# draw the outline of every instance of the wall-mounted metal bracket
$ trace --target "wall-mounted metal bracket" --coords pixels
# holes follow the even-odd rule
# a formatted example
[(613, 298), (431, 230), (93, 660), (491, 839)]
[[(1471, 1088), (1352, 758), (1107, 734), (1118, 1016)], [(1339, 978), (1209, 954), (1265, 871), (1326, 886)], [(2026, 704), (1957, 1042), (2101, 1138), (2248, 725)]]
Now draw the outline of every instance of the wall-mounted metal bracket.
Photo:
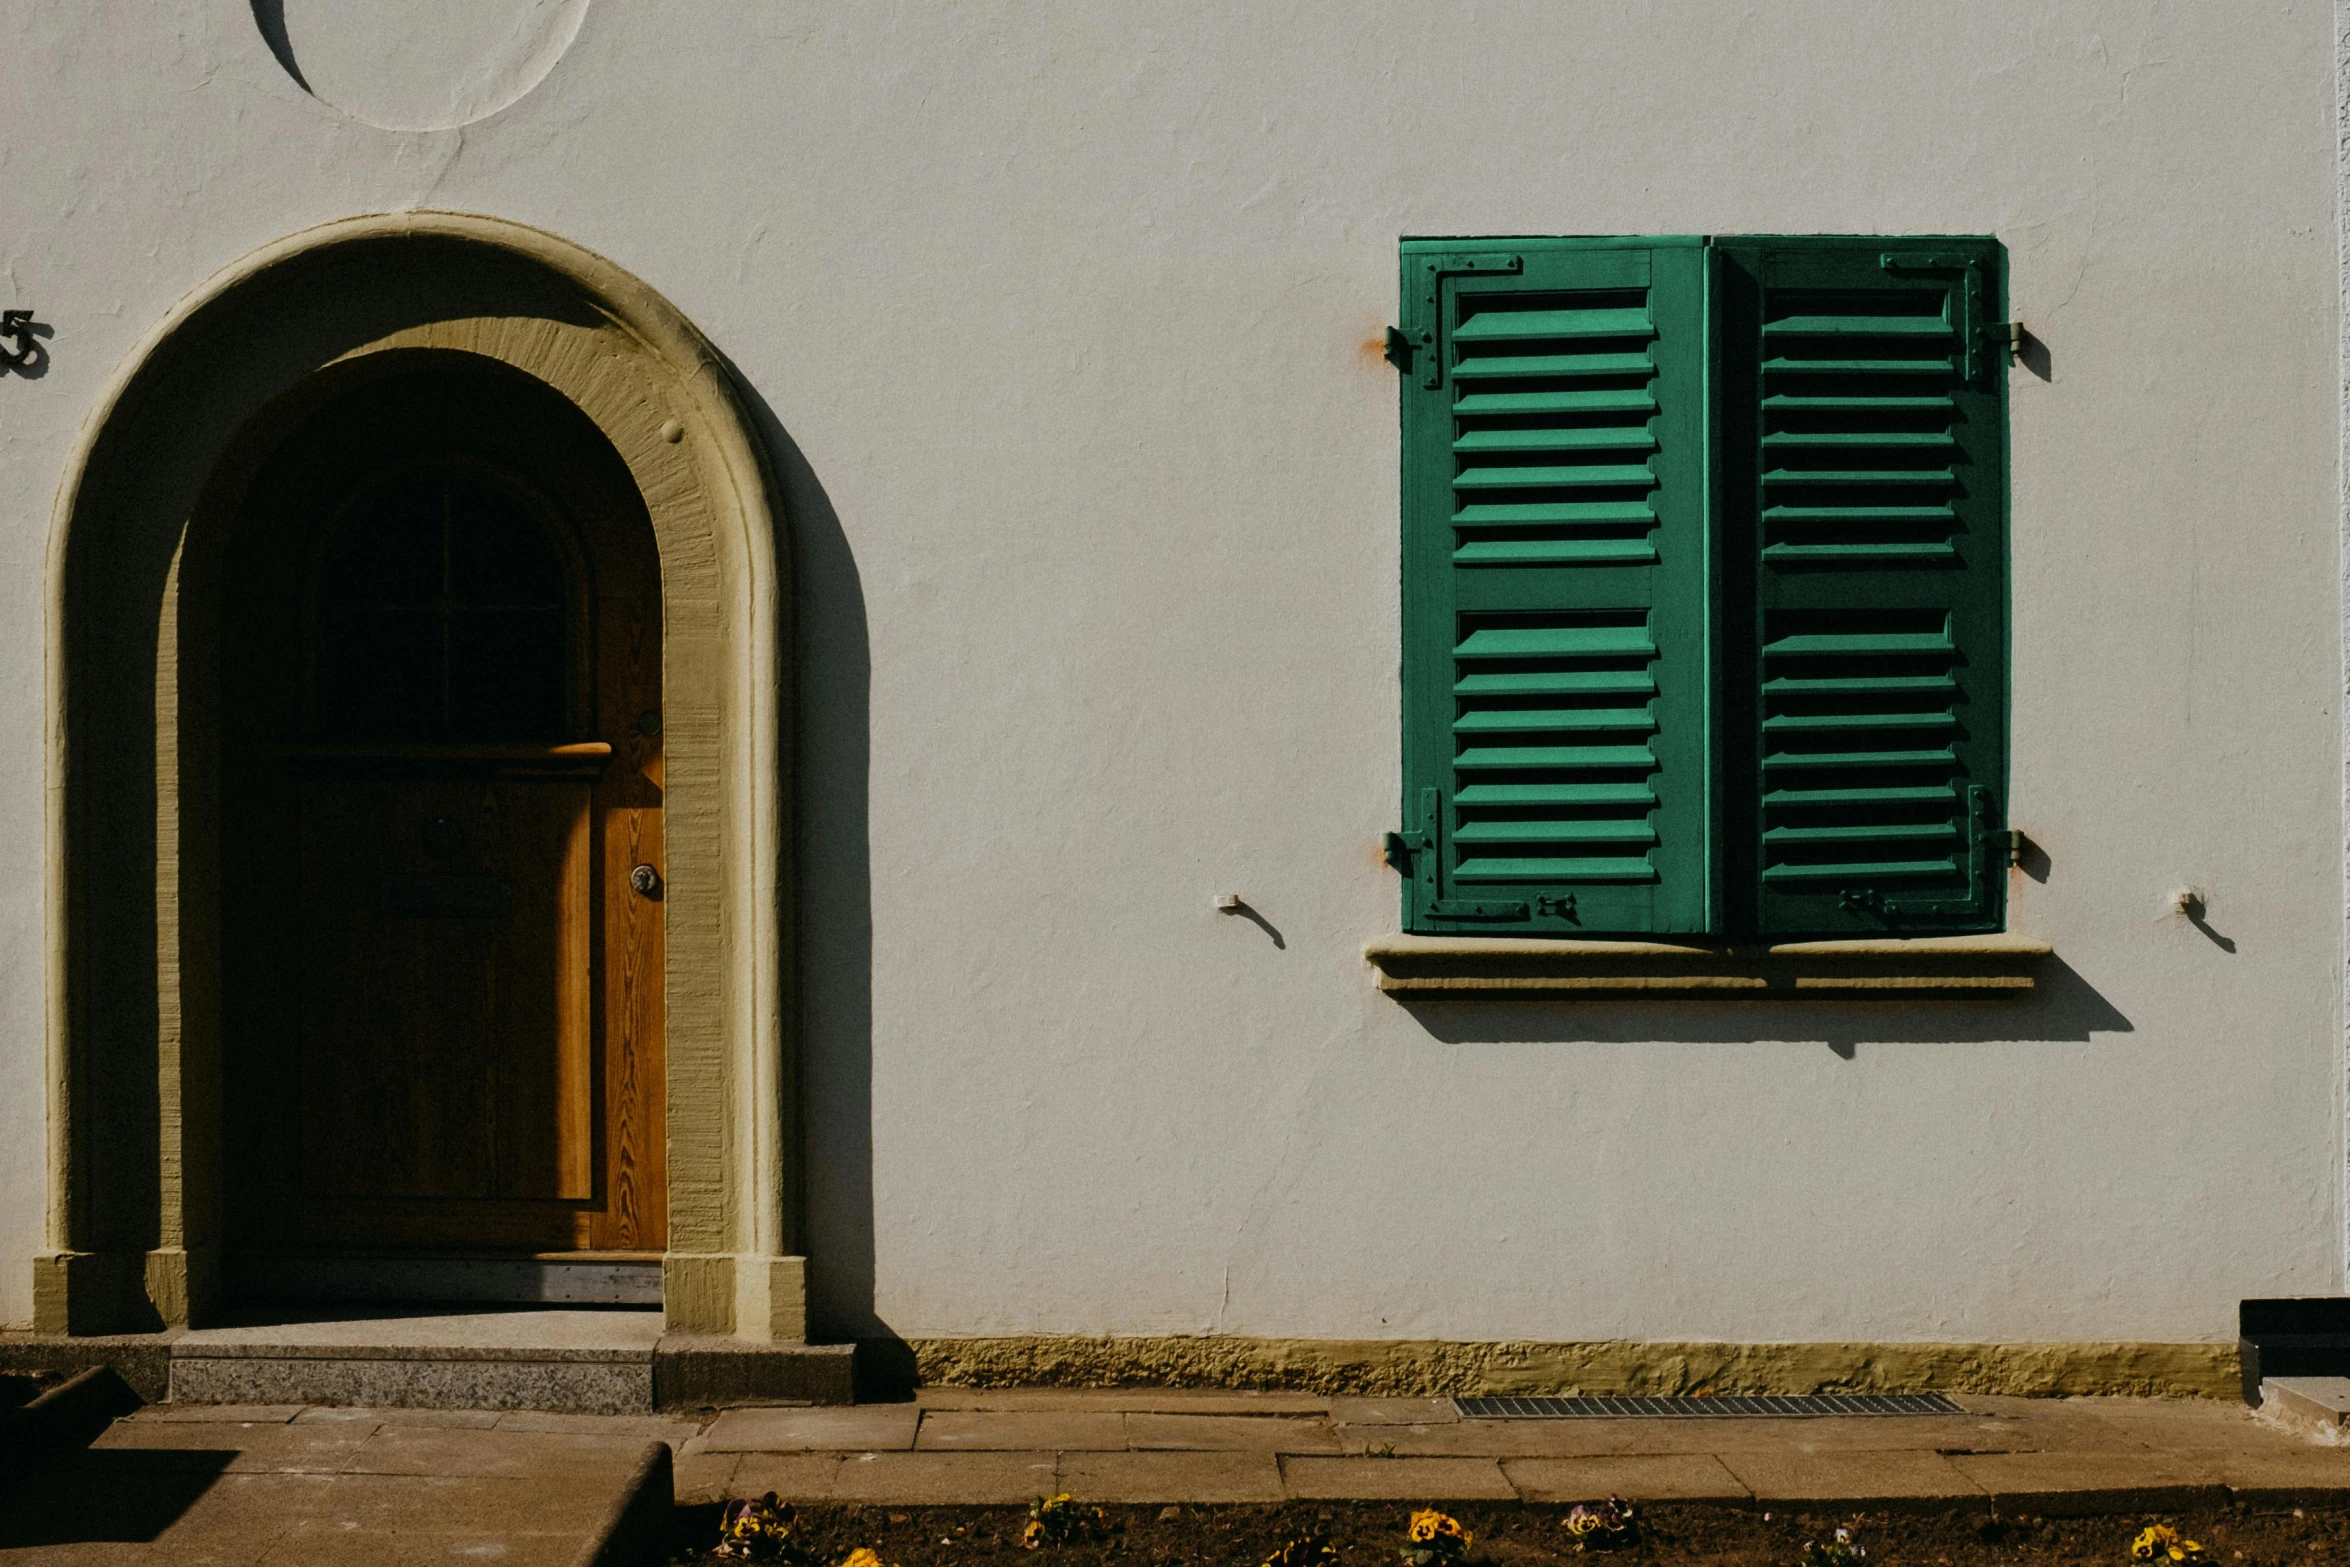
[(1412, 874), (1414, 856), (1428, 849), (1427, 835), (1419, 832), (1390, 832), (1384, 835), (1383, 854), (1386, 863), (1401, 874), (1408, 876)]
[(1422, 352), (1434, 353), (1434, 332), (1425, 328), (1417, 334), (1408, 334), (1395, 326), (1386, 328), (1384, 357), (1396, 370), (1407, 375), (1411, 373), (1414, 354)]

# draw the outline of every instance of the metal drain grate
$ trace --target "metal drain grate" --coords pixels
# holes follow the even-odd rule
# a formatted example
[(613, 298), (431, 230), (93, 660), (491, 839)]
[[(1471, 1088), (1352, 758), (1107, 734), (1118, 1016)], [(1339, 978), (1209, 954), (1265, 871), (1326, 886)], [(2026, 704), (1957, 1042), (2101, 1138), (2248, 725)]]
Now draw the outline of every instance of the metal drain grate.
[(1475, 1397), (1454, 1399), (1459, 1415), (1465, 1419), (1694, 1418), (1870, 1416), (1914, 1416), (1964, 1414), (1964, 1409), (1943, 1394), (1907, 1394), (1903, 1395), (1833, 1395), (1665, 1397), (1597, 1396), (1575, 1397)]

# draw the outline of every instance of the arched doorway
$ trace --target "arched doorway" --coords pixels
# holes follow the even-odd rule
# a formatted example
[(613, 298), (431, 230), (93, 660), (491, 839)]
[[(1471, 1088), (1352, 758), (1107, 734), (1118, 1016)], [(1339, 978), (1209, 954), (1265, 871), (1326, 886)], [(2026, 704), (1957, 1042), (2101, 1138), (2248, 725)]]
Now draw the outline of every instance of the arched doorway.
[[(597, 1278), (632, 1299), (654, 1294), (667, 1229), (663, 1115), (660, 590), (657, 545), (627, 467), (593, 423), (542, 383), (483, 357), (423, 351), (375, 356), (304, 391), (311, 407), (260, 466), (234, 520), (221, 560), (221, 867), (225, 1213), (230, 1292), (546, 1298), (543, 1280)], [(585, 1253), (607, 1265), (590, 1275), (553, 1265)]]
[[(783, 917), (789, 881), (786, 588), (779, 522), (763, 452), (715, 352), (669, 303), (610, 262), (539, 231), (474, 215), (407, 212), (331, 223), (246, 256), (177, 306), (128, 361), (72, 456), (52, 527), (49, 575), (47, 911), (51, 1048), (48, 1247), (34, 1261), (35, 1324), (45, 1332), (113, 1333), (205, 1318), (230, 1244), (573, 1248), (602, 1239), (660, 1253), (662, 1306), (672, 1329), (764, 1340), (805, 1338), (803, 1263), (795, 1245), (796, 1077)], [(490, 1107), (458, 1105), (404, 1151), (329, 1102), (321, 1135), (284, 1134), (287, 1095), (268, 1053), (333, 1039), (357, 1052), (337, 1093), (410, 1107), (456, 1099), (458, 1050), (389, 1051), (349, 1020), (289, 1034), (283, 1014), (386, 991), (432, 990), (487, 963), (527, 968), (545, 981)], [(612, 883), (624, 860), (658, 876), (660, 1090), (610, 1097), (613, 966)], [(660, 1112), (666, 1135), (639, 1138), (635, 1207), (612, 1206), (615, 1115)], [(453, 928), (536, 900), (540, 948), (467, 946)], [(615, 685), (604, 670), (615, 589), (658, 650)], [(392, 520), (437, 508), (466, 512), (465, 538), (507, 540), (485, 565)], [(658, 817), (609, 794), (645, 752), (657, 755)], [(389, 1035), (418, 1041), (434, 1024), (412, 999), (391, 1002)], [(452, 1229), (459, 1204), (508, 1205), (510, 1228)], [(275, 1215), (290, 1158), (312, 1217)], [(405, 957), (369, 951), (360, 920), (403, 933)], [(477, 680), (447, 645), (503, 646)], [(337, 935), (300, 914), (307, 896), (353, 923)], [(565, 968), (544, 945), (583, 939), (589, 956)], [(437, 572), (439, 593), (395, 586), (399, 571)], [(504, 1026), (477, 996), (475, 1043)]]

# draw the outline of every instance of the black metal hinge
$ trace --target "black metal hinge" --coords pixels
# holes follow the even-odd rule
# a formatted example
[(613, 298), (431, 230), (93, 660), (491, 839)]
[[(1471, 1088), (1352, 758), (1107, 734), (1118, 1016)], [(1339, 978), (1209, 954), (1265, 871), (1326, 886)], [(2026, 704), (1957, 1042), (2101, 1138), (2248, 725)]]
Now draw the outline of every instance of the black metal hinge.
[(1411, 347), (1427, 356), (1422, 368), (1421, 385), (1432, 390), (1443, 385), (1444, 363), (1440, 332), (1443, 322), (1443, 281), (1446, 277), (1481, 274), (1515, 274), (1523, 272), (1523, 257), (1515, 254), (1458, 253), (1427, 256), (1420, 263), (1425, 286), (1422, 301), (1430, 327), (1420, 332)]

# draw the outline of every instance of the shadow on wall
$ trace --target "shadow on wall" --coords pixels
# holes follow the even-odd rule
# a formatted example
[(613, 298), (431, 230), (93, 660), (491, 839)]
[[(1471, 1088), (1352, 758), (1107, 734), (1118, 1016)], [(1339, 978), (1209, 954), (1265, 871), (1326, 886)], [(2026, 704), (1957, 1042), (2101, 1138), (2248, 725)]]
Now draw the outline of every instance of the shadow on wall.
[(1794, 1000), (1601, 1002), (1404, 1000), (1398, 1002), (1433, 1039), (1449, 1044), (1590, 1042), (1603, 1043), (1696, 1043), (1819, 1042), (1847, 1061), (1855, 1058), (1859, 1045), (2087, 1042), (2095, 1034), (2135, 1032), (2132, 1022), (2059, 957), (2050, 957), (2041, 969), (2038, 988), (2029, 1000), (1845, 1000), (1819, 1005)]
[(799, 1090), (803, 1189), (790, 1195), (799, 1216), (796, 1246), (808, 1257), (809, 1333), (815, 1342), (842, 1342), (889, 1333), (873, 1313), (875, 1266), (872, 1173), (872, 935), (869, 835), (871, 645), (859, 571), (831, 500), (805, 457), (755, 386), (731, 363), (726, 365), (739, 397), (762, 441), (783, 500), (781, 524), (790, 532), (776, 552), (793, 570), (794, 866), (801, 1075)]

